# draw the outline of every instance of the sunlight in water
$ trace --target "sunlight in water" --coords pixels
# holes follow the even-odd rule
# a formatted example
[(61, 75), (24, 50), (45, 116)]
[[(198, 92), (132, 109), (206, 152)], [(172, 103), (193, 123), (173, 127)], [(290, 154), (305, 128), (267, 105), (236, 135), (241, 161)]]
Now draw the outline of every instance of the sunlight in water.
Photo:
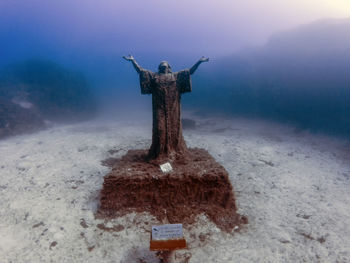
[(336, 11), (345, 16), (350, 16), (350, 2), (349, 0), (345, 0), (331, 1), (332, 0), (328, 1), (329, 6), (333, 7)]

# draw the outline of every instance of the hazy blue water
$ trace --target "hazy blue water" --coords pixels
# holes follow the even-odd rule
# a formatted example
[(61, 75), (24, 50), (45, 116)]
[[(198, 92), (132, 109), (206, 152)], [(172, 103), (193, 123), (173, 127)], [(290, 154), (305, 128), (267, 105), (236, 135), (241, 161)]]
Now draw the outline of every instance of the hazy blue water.
[[(151, 96), (141, 96), (138, 77), (131, 64), (121, 59), (122, 55), (133, 54), (141, 66), (156, 71), (158, 65), (161, 60), (168, 60), (175, 71), (191, 67), (201, 55), (210, 56), (210, 62), (202, 64), (192, 79), (193, 93), (183, 95), (182, 108), (205, 113), (223, 113), (229, 116), (240, 116), (264, 118), (293, 124), (297, 127), (315, 132), (323, 132), (350, 137), (350, 20), (321, 21), (307, 26), (275, 35), (265, 46), (238, 51), (233, 54), (222, 55), (222, 50), (208, 49), (206, 54), (202, 54), (205, 46), (205, 42), (196, 50), (195, 42), (189, 43), (190, 49), (176, 49), (176, 41), (183, 44), (181, 39), (172, 39), (172, 45), (162, 39), (162, 35), (153, 39), (140, 31), (139, 38), (133, 36), (132, 41), (144, 41), (145, 45), (130, 44), (130, 50), (124, 38), (128, 36), (127, 27), (122, 30), (120, 25), (114, 33), (109, 26), (100, 32), (94, 27), (96, 39), (90, 33), (88, 38), (85, 31), (78, 33), (69, 29), (71, 20), (66, 22), (62, 16), (57, 16), (58, 21), (53, 20), (45, 27), (45, 19), (34, 18), (21, 9), (21, 15), (18, 21), (14, 21), (15, 13), (8, 13), (0, 19), (0, 39), (2, 46), (0, 53), (1, 77), (11, 64), (32, 59), (51, 61), (67, 69), (80, 72), (89, 84), (100, 108), (113, 108), (124, 104), (133, 105), (135, 109), (140, 106), (150, 105)], [(135, 34), (135, 25), (132, 25), (132, 33)], [(155, 47), (149, 47), (153, 42)], [(115, 42), (115, 49), (111, 48)], [(171, 33), (165, 35), (170, 37)]]

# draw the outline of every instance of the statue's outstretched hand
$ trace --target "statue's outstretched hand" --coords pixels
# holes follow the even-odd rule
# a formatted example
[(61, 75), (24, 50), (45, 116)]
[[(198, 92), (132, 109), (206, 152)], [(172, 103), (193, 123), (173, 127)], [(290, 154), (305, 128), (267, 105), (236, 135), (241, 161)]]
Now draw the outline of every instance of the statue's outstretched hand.
[(208, 62), (209, 60), (209, 58), (205, 58), (203, 55), (199, 60), (201, 62)]
[(197, 69), (201, 63), (206, 62), (210, 61), (208, 60), (210, 59), (203, 56), (190, 68), (190, 73), (191, 75), (194, 74), (194, 73)]
[(135, 58), (131, 55), (127, 55), (129, 56), (123, 56), (124, 59), (128, 61), (133, 61), (134, 59)]

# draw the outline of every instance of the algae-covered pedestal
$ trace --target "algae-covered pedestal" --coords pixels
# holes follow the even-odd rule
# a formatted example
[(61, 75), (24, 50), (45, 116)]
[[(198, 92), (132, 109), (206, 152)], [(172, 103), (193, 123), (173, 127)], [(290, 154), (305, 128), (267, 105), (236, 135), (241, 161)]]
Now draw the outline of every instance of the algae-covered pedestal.
[(229, 231), (246, 220), (236, 213), (237, 208), (232, 187), (225, 169), (212, 158), (207, 151), (200, 149), (188, 149), (189, 155), (186, 161), (180, 160), (172, 162), (172, 171), (164, 174), (158, 165), (147, 161), (147, 150), (130, 150), (125, 156), (111, 163), (112, 171), (104, 178), (104, 182), (100, 197), (99, 216), (110, 218), (123, 215), (134, 211), (139, 212), (148, 212), (156, 217), (161, 221), (167, 221), (171, 223), (194, 223), (196, 216), (202, 213), (206, 214), (220, 229)]

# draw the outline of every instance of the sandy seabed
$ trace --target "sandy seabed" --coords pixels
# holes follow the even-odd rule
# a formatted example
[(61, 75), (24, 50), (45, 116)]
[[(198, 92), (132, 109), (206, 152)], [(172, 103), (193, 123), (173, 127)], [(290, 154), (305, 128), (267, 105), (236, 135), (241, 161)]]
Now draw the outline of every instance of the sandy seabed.
[[(257, 120), (210, 118), (195, 117), (197, 129), (185, 130), (184, 135), (188, 146), (204, 148), (228, 171), (234, 189), (239, 213), (248, 217), (250, 223), (230, 234), (221, 231), (204, 215), (199, 216), (195, 224), (185, 226), (184, 233), (190, 249), (176, 252), (176, 262), (350, 262), (350, 143), (342, 140), (295, 130), (295, 128)], [(149, 214), (131, 214), (108, 221), (95, 218), (104, 175), (110, 170), (100, 162), (110, 157), (119, 158), (131, 149), (148, 148), (151, 142), (151, 122), (149, 118), (139, 120), (131, 118), (130, 120), (97, 120), (72, 125), (56, 126), (38, 133), (13, 137), (0, 142), (0, 262), (159, 262), (154, 252), (149, 251), (150, 225), (161, 223)]]

